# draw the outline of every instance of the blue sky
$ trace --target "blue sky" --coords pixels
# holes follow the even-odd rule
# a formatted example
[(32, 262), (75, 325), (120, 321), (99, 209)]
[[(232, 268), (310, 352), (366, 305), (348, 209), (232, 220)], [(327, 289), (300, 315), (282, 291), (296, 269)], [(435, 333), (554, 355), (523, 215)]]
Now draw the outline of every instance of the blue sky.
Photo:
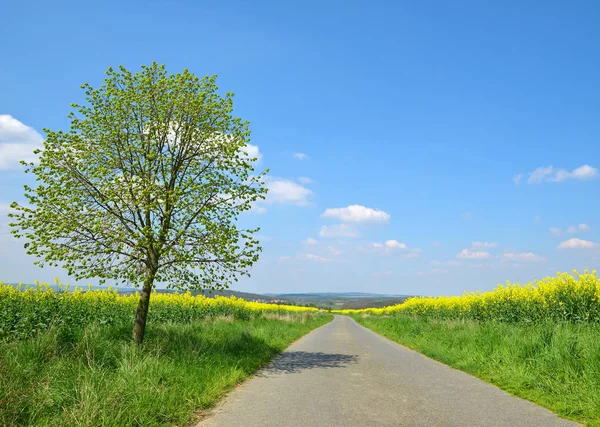
[(107, 1), (84, 5), (80, 2), (21, 2), (2, 5), (0, 89), (0, 280), (9, 281), (50, 280), (61, 271), (37, 269), (7, 232), (5, 213), (11, 200), (22, 200), (23, 173), (14, 169), (14, 157), (41, 141), (42, 128), (66, 129), (69, 103), (82, 101), (81, 83), (99, 84), (107, 67), (121, 64), (133, 70), (153, 61), (164, 63), (172, 73), (188, 68), (197, 75), (218, 74), (221, 90), (236, 92), (235, 113), (251, 122), (252, 140), (262, 155), (258, 167), (271, 169), (269, 202), (242, 218), (243, 224), (260, 226), (264, 252), (250, 279), (242, 280), (235, 289), (264, 292), (353, 291), (435, 295), (458, 294), (465, 290), (486, 290), (505, 280), (524, 281), (574, 269), (596, 268), (600, 260), (600, 199), (600, 76), (600, 29), (597, 24), (600, 7), (597, 2), (530, 1), (482, 2), (477, 1), (379, 2), (291, 2)]

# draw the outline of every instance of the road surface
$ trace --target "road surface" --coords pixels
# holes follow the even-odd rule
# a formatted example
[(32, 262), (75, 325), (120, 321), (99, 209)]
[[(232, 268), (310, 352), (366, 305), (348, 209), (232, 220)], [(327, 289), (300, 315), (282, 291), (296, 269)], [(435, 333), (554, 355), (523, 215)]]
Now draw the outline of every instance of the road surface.
[(559, 418), (551, 412), (530, 402), (514, 397), (490, 384), (444, 365), (388, 340), (361, 326), (347, 316), (336, 316), (332, 322), (310, 333), (295, 343), (253, 378), (234, 390), (205, 418), (199, 423), (197, 427), (314, 426), (462, 426), (552, 427), (578, 425), (569, 421)]

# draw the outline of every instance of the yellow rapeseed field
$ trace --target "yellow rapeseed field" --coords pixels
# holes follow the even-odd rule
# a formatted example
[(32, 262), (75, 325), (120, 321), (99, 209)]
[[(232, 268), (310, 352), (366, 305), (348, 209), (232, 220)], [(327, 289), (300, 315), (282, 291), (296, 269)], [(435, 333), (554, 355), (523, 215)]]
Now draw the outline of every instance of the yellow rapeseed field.
[(545, 321), (592, 322), (600, 322), (600, 282), (595, 271), (580, 274), (574, 270), (573, 274), (559, 272), (556, 277), (550, 277), (523, 285), (519, 283), (515, 284), (498, 285), (493, 291), (465, 293), (461, 296), (417, 297), (409, 298), (402, 304), (381, 308), (333, 311), (342, 314), (362, 314), (385, 315), (407, 314), (442, 319), (466, 319), (486, 321), (499, 321), (515, 323), (525, 323)]
[[(83, 325), (93, 322), (104, 324), (116, 324), (122, 322), (133, 322), (135, 310), (139, 301), (139, 294), (119, 295), (117, 290), (112, 288), (95, 290), (76, 287), (72, 289), (67, 285), (60, 285), (55, 279), (57, 291), (47, 283), (38, 283), (33, 287), (16, 287), (0, 282), (0, 340), (26, 338), (48, 328), (52, 325), (68, 324), (73, 325)], [(210, 298), (203, 295), (193, 296), (190, 292), (182, 293), (160, 293), (154, 292), (150, 299), (149, 322), (187, 322), (211, 316), (232, 316), (237, 319), (249, 319), (265, 313), (287, 313), (317, 311), (316, 308), (253, 302), (234, 297), (217, 296)]]

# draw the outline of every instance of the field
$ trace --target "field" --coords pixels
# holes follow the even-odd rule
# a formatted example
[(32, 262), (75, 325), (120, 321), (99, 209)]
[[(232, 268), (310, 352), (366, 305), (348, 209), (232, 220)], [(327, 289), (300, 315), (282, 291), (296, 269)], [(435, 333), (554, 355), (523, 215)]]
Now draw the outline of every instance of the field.
[(525, 285), (511, 284), (500, 286), (492, 292), (466, 294), (460, 297), (414, 298), (401, 305), (380, 309), (345, 311), (363, 325), (389, 338), (442, 362), (492, 383), (509, 392), (547, 407), (562, 416), (593, 426), (600, 426), (600, 300), (600, 282), (594, 272), (577, 275), (561, 274), (556, 277)]
[(96, 291), (54, 292), (43, 285), (23, 292), (0, 283), (0, 425), (72, 426), (185, 425), (191, 422), (236, 384), (253, 373), (291, 343), (311, 330), (329, 321), (331, 316), (319, 313), (314, 309), (247, 302), (234, 298), (208, 298), (186, 294), (152, 295), (145, 345), (141, 348), (131, 343), (131, 330), (136, 300), (136, 296), (121, 296), (113, 291)]
[[(70, 426), (187, 425), (199, 417), (233, 386), (249, 376), (299, 337), (332, 319), (314, 308), (251, 302), (236, 298), (195, 296), (191, 294), (152, 294), (148, 327), (146, 342), (141, 348), (131, 343), (131, 328), (138, 295), (120, 295), (114, 290), (70, 290), (59, 286), (59, 293), (45, 284), (22, 290), (0, 283), (0, 425)], [(467, 293), (462, 296), (429, 298), (415, 297), (393, 306), (333, 312), (349, 315), (368, 328), (437, 360), (494, 384), (511, 393), (542, 405), (562, 416), (593, 426), (600, 426), (600, 283), (595, 272), (579, 274), (575, 272), (522, 285), (509, 283), (490, 292)]]

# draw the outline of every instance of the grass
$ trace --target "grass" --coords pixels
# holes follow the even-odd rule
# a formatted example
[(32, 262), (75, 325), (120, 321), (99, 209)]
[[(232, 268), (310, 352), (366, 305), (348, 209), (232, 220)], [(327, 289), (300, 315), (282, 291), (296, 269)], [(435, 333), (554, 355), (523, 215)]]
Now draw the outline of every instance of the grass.
[(384, 336), (455, 368), (466, 372), (498, 386), (510, 393), (547, 407), (559, 415), (592, 426), (600, 426), (600, 326), (596, 324), (548, 323), (533, 325), (517, 325), (498, 322), (485, 322), (450, 320), (435, 320), (404, 315), (394, 316), (384, 316), (354, 315), (355, 319), (363, 325)]
[(187, 425), (196, 419), (199, 411), (210, 407), (226, 392), (253, 373), (291, 343), (311, 330), (331, 320), (331, 315), (302, 313), (279, 316), (271, 315), (244, 321), (226, 317), (209, 319), (188, 324), (174, 323), (149, 325), (144, 346), (139, 348), (130, 342), (131, 325), (111, 326), (94, 324), (81, 328), (54, 328), (28, 340), (0, 343), (0, 425), (71, 426), (144, 426)]

